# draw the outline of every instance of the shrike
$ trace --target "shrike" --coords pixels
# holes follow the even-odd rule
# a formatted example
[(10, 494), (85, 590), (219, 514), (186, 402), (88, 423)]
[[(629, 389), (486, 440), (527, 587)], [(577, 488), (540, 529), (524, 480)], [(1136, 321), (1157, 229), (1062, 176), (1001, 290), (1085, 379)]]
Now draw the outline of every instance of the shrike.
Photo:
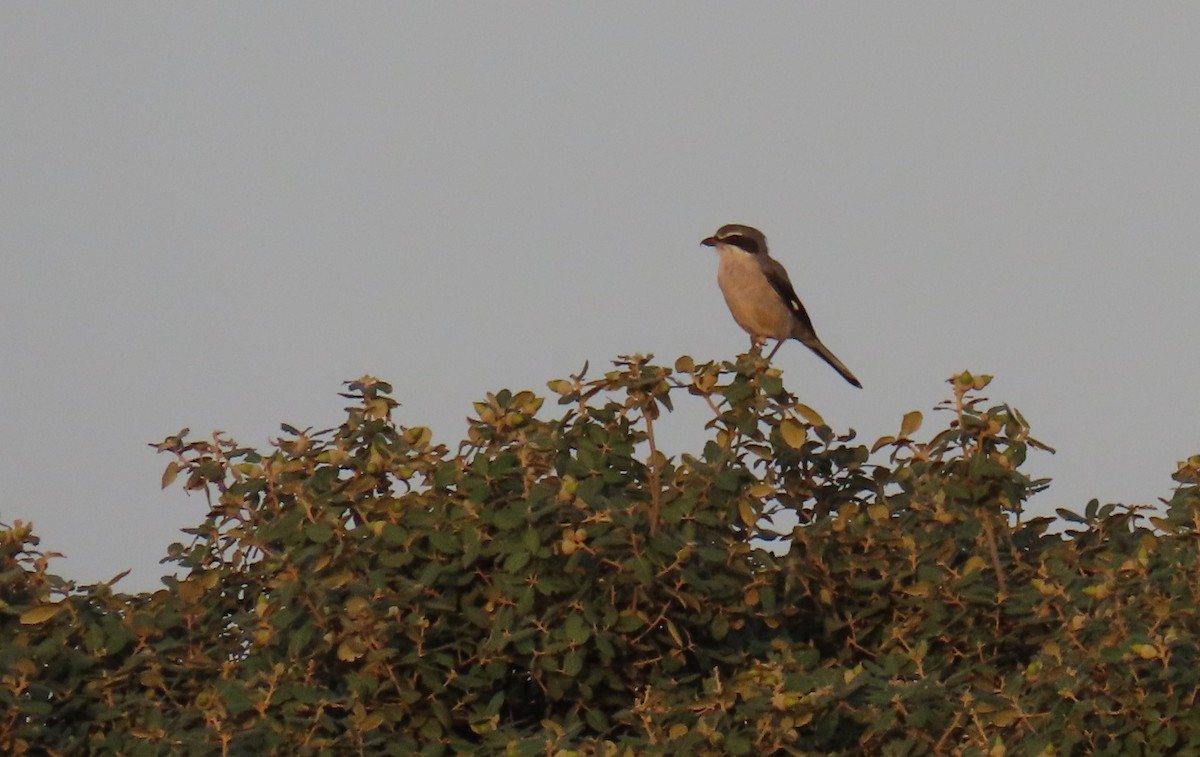
[(856, 388), (862, 385), (852, 373), (817, 337), (810, 318), (796, 294), (784, 267), (768, 255), (765, 236), (755, 228), (738, 224), (728, 224), (720, 228), (715, 235), (702, 240), (701, 245), (714, 247), (719, 255), (718, 283), (735, 321), (751, 336), (752, 344), (764, 344), (768, 337), (779, 341), (767, 359), (772, 358), (786, 339), (795, 338), (813, 351)]

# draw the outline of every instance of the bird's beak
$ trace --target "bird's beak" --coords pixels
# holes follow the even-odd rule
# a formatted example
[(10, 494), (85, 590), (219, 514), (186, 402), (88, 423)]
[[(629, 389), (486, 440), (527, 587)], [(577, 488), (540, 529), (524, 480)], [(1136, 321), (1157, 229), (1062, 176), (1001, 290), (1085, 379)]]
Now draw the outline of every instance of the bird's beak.
[(709, 237), (701, 240), (701, 245), (706, 246), (712, 247), (716, 245), (718, 240), (714, 237)]

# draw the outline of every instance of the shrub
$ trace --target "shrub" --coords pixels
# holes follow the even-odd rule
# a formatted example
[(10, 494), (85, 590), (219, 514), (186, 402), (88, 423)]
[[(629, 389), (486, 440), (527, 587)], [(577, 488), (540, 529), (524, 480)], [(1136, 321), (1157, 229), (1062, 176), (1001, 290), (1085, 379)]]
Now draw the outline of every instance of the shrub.
[[(1196, 716), (1200, 506), (1200, 456), (1179, 465), (1175, 494), (1160, 513), (1092, 501), (1080, 515), (1062, 509), (1059, 519), (1024, 517), (1024, 502), (1047, 484), (1020, 472), (1033, 440), (1020, 413), (979, 396), (989, 379), (963, 374), (950, 380), (949, 426), (919, 443), (919, 412), (869, 450), (850, 433), (838, 434), (785, 389), (780, 375), (754, 351), (732, 362), (657, 366), (641, 355), (621, 359), (604, 376), (551, 381), (561, 411), (553, 417), (533, 392), (500, 391), (477, 403), (465, 440), (453, 450), (435, 443), (430, 429), (395, 425), (390, 386), (368, 376), (349, 384), (346, 422), (325, 432), (286, 426), (271, 450), (255, 451), (220, 435), (194, 441), (185, 430), (154, 446), (171, 457), (162, 482), (205, 494), (210, 512), (165, 558), (180, 570), (156, 592), (127, 596), (109, 583), (78, 587), (52, 575), (29, 527), (18, 522), (0, 532), (0, 747), (7, 753), (177, 754), (1061, 754), (1200, 753), (1200, 717)], [(699, 451), (670, 459), (657, 448), (654, 423), (684, 394), (710, 407), (709, 435)], [(780, 535), (769, 524), (797, 523)]]

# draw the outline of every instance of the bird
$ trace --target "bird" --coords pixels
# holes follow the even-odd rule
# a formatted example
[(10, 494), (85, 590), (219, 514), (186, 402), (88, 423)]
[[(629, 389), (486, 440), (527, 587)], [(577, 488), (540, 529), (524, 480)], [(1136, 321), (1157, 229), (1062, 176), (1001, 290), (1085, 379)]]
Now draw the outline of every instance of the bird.
[(767, 359), (771, 360), (785, 340), (793, 338), (801, 342), (826, 362), (848, 382), (859, 389), (863, 386), (854, 375), (818, 338), (808, 314), (796, 294), (785, 268), (769, 255), (765, 235), (756, 228), (740, 224), (728, 224), (719, 228), (715, 234), (702, 240), (701, 245), (715, 248), (719, 256), (718, 283), (734, 320), (751, 336), (752, 346), (765, 343), (767, 338), (779, 340)]

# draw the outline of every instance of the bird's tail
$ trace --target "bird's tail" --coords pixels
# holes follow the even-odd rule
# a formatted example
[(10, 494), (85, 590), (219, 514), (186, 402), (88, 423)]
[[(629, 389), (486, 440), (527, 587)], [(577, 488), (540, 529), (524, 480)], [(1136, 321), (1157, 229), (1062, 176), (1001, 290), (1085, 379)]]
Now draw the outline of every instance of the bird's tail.
[(814, 335), (810, 338), (797, 338), (821, 358), (843, 377), (847, 381), (854, 386), (858, 388), (862, 388), (861, 384), (851, 371)]

